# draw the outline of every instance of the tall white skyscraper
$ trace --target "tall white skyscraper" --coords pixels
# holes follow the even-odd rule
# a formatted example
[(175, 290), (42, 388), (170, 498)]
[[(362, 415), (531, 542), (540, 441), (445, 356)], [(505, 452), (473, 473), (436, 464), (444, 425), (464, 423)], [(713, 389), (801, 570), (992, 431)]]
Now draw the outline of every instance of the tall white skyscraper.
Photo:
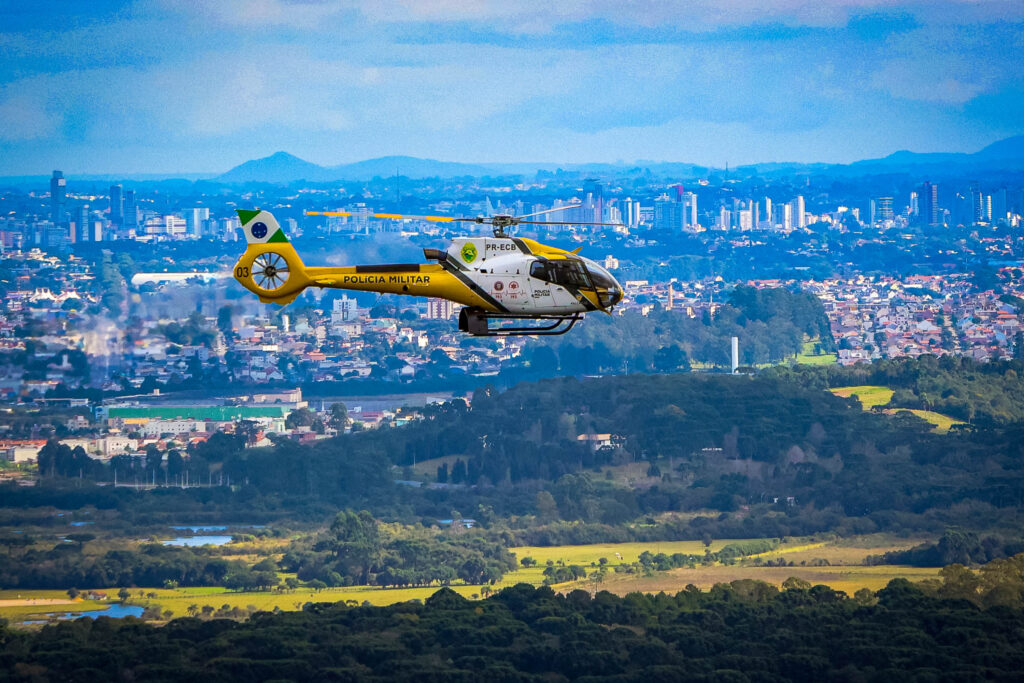
[(640, 205), (639, 201), (632, 200), (630, 197), (626, 197), (624, 204), (624, 216), (626, 227), (635, 227), (639, 225), (641, 221), (640, 216)]
[(794, 227), (798, 228), (802, 228), (806, 227), (806, 219), (804, 197), (802, 196), (798, 196), (791, 202), (792, 206), (792, 222)]
[(691, 192), (687, 192), (683, 194), (683, 208), (684, 228), (694, 231), (699, 227), (697, 201), (697, 195)]

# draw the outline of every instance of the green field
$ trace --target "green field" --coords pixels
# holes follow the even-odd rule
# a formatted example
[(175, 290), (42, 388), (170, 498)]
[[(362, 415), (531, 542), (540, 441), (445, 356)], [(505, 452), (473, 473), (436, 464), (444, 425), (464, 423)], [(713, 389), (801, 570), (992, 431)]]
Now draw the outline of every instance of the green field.
[[(844, 540), (820, 541), (793, 539), (774, 550), (746, 558), (735, 566), (715, 565), (657, 573), (651, 576), (608, 573), (601, 584), (590, 580), (556, 585), (555, 590), (570, 590), (577, 587), (607, 590), (621, 594), (633, 591), (655, 592), (659, 591), (676, 592), (691, 583), (703, 588), (741, 578), (755, 578), (778, 584), (793, 575), (851, 593), (863, 586), (876, 591), (897, 576), (918, 580), (935, 576), (939, 570), (891, 566), (862, 566), (864, 556), (915, 545), (924, 539), (893, 539), (881, 534)], [(282, 592), (234, 592), (221, 587), (161, 588), (131, 588), (130, 603), (172, 611), (174, 617), (187, 616), (189, 606), (234, 607), (255, 607), (261, 610), (299, 610), (307, 602), (350, 602), (383, 605), (430, 597), (439, 587), (391, 588), (361, 586), (315, 591), (305, 588)], [(509, 572), (492, 590), (521, 583), (542, 585), (547, 562), (582, 566), (589, 571), (604, 557), (609, 566), (635, 563), (642, 552), (673, 554), (678, 553), (704, 555), (705, 547), (701, 541), (674, 541), (510, 548), (517, 558), (532, 557), (539, 565)], [(15, 622), (40, 619), (48, 612), (83, 611), (106, 608), (111, 602), (76, 601), (68, 604), (31, 604), (32, 600), (67, 600), (67, 594), (60, 590), (1, 590), (0, 595), (0, 616)], [(452, 589), (468, 598), (483, 597), (482, 586), (455, 584)], [(793, 567), (756, 567), (755, 562), (780, 558), (795, 563)], [(720, 539), (712, 542), (709, 548), (714, 553), (736, 540)], [(808, 566), (812, 560), (827, 560), (831, 566)], [(116, 596), (117, 588), (106, 587), (105, 592)]]
[(910, 412), (936, 426), (938, 432), (943, 433), (948, 432), (951, 426), (958, 424), (966, 424), (962, 421), (933, 411), (915, 409), (911, 409)]
[[(587, 566), (598, 562), (601, 557), (607, 558), (609, 564), (630, 563), (637, 561), (640, 554), (644, 552), (672, 554), (677, 553), (704, 555), (705, 547), (701, 541), (644, 542), (583, 545), (572, 546), (532, 547), (517, 547), (509, 549), (520, 560), (525, 557), (531, 557), (543, 566), (549, 560), (556, 563), (561, 562), (566, 565), (575, 565)], [(710, 551), (716, 552), (730, 543), (739, 542), (732, 540), (717, 540), (711, 542)], [(621, 554), (621, 559), (616, 557), (616, 553)]]
[(869, 410), (877, 406), (882, 406), (888, 404), (894, 394), (894, 390), (884, 386), (878, 386), (864, 385), (866, 386), (843, 387), (830, 390), (836, 395), (847, 398), (854, 395), (861, 403), (864, 410)]
[(833, 353), (816, 354), (814, 347), (818, 343), (816, 340), (804, 341), (801, 353), (795, 356), (795, 361), (800, 364), (817, 365), (829, 365), (837, 362), (837, 355)]
[[(837, 388), (830, 390), (836, 395), (844, 397), (856, 396), (866, 411), (878, 406), (888, 405), (895, 391), (886, 386), (861, 386)], [(895, 408), (884, 410), (888, 414), (893, 414), (900, 410), (906, 410), (934, 425), (939, 433), (947, 433), (952, 425), (959, 424), (964, 424), (964, 422), (943, 414), (928, 410)]]

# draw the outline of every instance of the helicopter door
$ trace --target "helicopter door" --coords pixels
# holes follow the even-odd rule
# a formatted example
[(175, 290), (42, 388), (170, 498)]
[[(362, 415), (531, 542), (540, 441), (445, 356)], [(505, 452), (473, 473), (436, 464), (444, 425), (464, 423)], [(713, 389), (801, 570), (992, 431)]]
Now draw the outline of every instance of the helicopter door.
[(543, 310), (552, 310), (555, 306), (554, 290), (556, 286), (549, 280), (548, 261), (537, 260), (531, 264), (529, 283), (531, 290), (531, 298), (532, 308)]

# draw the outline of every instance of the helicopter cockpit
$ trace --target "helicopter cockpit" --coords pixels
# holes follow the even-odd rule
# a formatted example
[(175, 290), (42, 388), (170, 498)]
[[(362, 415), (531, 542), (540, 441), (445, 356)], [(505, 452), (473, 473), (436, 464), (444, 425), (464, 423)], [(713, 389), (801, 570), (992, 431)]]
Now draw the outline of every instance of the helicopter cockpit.
[(561, 260), (538, 260), (533, 263), (530, 270), (530, 276), (554, 284), (576, 289), (584, 289), (596, 292), (602, 308), (607, 309), (618, 303), (622, 298), (622, 288), (611, 274), (596, 263), (583, 257), (575, 256)]

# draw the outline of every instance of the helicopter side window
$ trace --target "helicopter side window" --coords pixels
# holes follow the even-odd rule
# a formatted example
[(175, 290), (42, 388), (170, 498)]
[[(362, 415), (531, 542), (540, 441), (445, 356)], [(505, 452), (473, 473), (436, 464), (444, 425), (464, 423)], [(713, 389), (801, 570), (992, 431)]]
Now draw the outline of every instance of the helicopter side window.
[(531, 276), (555, 284), (578, 288), (593, 288), (587, 272), (579, 262), (570, 260), (564, 261), (537, 261), (532, 264), (530, 272)]
[(546, 261), (535, 261), (531, 266), (530, 273), (531, 277), (539, 279), (543, 281), (550, 282), (550, 280)]

